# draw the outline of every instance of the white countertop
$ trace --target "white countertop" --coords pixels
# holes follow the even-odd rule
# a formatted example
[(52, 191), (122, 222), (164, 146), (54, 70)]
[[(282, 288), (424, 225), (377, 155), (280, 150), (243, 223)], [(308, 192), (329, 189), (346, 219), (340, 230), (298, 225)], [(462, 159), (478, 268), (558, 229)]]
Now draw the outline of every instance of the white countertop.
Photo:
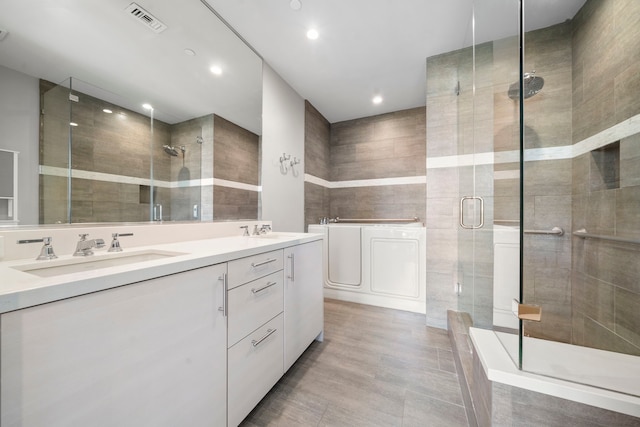
[[(139, 246), (129, 249), (125, 248), (124, 252), (162, 251), (184, 253), (180, 255), (159, 259), (48, 277), (42, 277), (13, 268), (37, 263), (43, 266), (67, 260), (77, 261), (78, 257), (66, 255), (50, 261), (36, 261), (32, 258), (10, 261), (0, 262), (0, 313), (3, 313), (94, 292), (216, 264), (261, 253), (322, 239), (322, 235), (305, 233), (283, 233), (279, 232), (267, 237), (223, 237), (148, 246)], [(93, 255), (86, 258), (93, 261), (115, 255), (104, 249), (95, 250)]]

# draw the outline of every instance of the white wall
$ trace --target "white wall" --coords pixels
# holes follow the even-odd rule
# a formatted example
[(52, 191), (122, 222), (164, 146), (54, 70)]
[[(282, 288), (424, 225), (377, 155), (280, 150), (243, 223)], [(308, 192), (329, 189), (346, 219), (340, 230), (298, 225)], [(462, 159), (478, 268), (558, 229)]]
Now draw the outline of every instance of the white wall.
[[(302, 162), (304, 155), (304, 123), (305, 111), (304, 100), (268, 65), (264, 64), (263, 68), (262, 173), (262, 218), (272, 221), (274, 231), (304, 232), (304, 166)], [(297, 157), (301, 162), (285, 174), (281, 172), (279, 159), (284, 153)]]
[(39, 215), (38, 210), (39, 199), (38, 195), (39, 185), (38, 171), (39, 157), (39, 84), (38, 79), (4, 67), (0, 66), (0, 120), (0, 148), (19, 152), (18, 199), (18, 214), (19, 224), (24, 225), (38, 224)]

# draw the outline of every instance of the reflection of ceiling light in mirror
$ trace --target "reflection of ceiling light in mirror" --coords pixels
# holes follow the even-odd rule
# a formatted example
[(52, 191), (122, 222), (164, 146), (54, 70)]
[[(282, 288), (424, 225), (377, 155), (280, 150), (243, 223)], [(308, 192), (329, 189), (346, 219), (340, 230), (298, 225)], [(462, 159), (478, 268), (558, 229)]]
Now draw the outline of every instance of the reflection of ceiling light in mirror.
[(378, 95), (377, 95), (373, 97), (372, 102), (375, 104), (381, 104), (383, 100), (382, 96)]
[(75, 127), (79, 126), (78, 125), (78, 124), (74, 122), (70, 122), (69, 125)]
[(300, 0), (291, 0), (290, 2), (290, 6), (292, 10), (300, 10), (302, 4)]
[(102, 110), (104, 113), (111, 114), (113, 111), (109, 109), (106, 108)]
[(315, 29), (309, 29), (307, 33), (306, 34), (307, 38), (311, 39), (309, 40), (314, 40), (318, 39), (319, 35), (318, 31)]
[(153, 110), (153, 108), (150, 104), (146, 103), (142, 105), (143, 108), (147, 110)]
[(222, 74), (222, 70), (220, 66), (212, 66), (210, 69), (211, 73), (213, 73), (215, 75), (220, 75)]
[(185, 48), (184, 51), (185, 54), (189, 56), (195, 56), (196, 54), (197, 53), (193, 50), (188, 48)]

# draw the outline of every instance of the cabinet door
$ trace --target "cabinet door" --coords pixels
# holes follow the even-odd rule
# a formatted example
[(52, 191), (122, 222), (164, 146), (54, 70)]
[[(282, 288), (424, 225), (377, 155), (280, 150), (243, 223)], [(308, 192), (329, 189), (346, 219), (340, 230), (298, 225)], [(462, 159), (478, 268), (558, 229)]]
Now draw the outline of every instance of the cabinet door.
[(322, 240), (308, 243), (284, 249), (285, 261), (285, 303), (284, 307), (285, 323), (285, 371), (288, 370), (310, 344), (323, 331), (323, 311)]
[(224, 303), (224, 284), (219, 278), (227, 272), (225, 264), (190, 271), (4, 314), (0, 326), (1, 424), (8, 426), (158, 426), (199, 425), (220, 426), (226, 424), (226, 319), (223, 312), (218, 310)]

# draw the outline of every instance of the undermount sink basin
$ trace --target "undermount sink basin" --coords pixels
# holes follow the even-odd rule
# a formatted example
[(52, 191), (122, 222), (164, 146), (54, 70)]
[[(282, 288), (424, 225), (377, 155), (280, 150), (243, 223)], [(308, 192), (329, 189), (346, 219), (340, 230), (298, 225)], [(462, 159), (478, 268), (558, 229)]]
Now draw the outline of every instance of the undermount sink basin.
[(42, 277), (51, 277), (55, 276), (95, 270), (99, 269), (119, 266), (141, 262), (168, 258), (181, 255), (185, 255), (184, 253), (154, 250), (145, 250), (147, 251), (127, 252), (108, 254), (97, 257), (90, 256), (88, 257), (60, 260), (46, 261), (25, 265), (15, 266), (11, 268)]

